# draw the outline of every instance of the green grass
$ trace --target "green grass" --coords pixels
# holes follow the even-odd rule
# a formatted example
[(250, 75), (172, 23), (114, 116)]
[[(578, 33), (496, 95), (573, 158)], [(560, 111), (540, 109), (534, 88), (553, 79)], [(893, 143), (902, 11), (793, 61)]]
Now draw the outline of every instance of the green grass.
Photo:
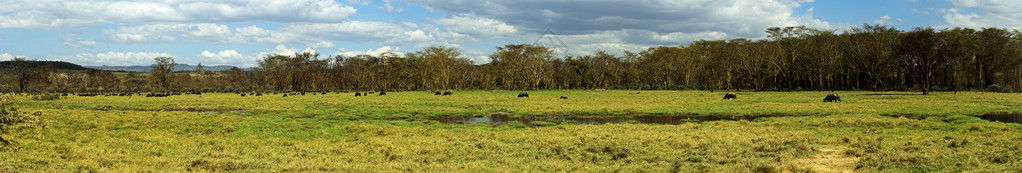
[[(516, 98), (517, 91), (458, 91), (452, 96), (435, 96), (426, 92), (389, 92), (387, 96), (354, 97), (350, 94), (309, 95), (283, 98), (278, 95), (255, 97), (211, 93), (160, 98), (130, 97), (66, 97), (56, 100), (33, 100), (26, 96), (16, 96), (14, 106), (26, 111), (41, 111), (45, 127), (20, 130), (6, 136), (18, 141), (18, 150), (0, 152), (0, 171), (36, 172), (99, 171), (104, 172), (177, 171), (248, 171), (265, 172), (288, 171), (364, 172), (423, 171), (497, 172), (511, 170), (608, 172), (613, 171), (644, 172), (719, 172), (824, 171), (828, 168), (869, 172), (1012, 172), (1022, 168), (1022, 125), (984, 121), (973, 116), (991, 112), (1013, 112), (1022, 109), (1021, 94), (967, 92), (924, 95), (906, 92), (841, 92), (843, 103), (822, 103), (822, 97), (830, 92), (738, 92), (738, 100), (722, 100), (723, 92), (681, 91), (605, 91), (572, 90), (568, 91), (530, 91), (531, 98)], [(509, 112), (514, 116), (650, 113), (688, 113), (709, 115), (818, 114), (823, 115), (766, 118), (749, 121), (717, 121), (676, 125), (624, 124), (596, 125), (572, 125), (568, 122), (535, 121), (532, 128), (517, 121), (495, 127), (491, 124), (441, 124), (427, 119), (436, 116), (478, 116), (497, 111)], [(838, 156), (859, 159), (847, 164), (810, 167), (806, 163), (834, 148), (839, 148)], [(566, 100), (558, 99), (562, 94), (570, 97)]]

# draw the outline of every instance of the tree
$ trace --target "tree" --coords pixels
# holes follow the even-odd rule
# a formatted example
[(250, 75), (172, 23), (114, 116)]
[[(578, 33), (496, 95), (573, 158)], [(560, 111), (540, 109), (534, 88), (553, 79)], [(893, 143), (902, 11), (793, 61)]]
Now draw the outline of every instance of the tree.
[(907, 33), (902, 40), (899, 47), (899, 51), (902, 55), (902, 66), (907, 69), (913, 77), (923, 94), (927, 95), (933, 84), (935, 76), (937, 72), (949, 66), (956, 59), (961, 57), (964, 53), (964, 45), (961, 40), (962, 36), (960, 33), (943, 31), (938, 33), (931, 28), (917, 28), (912, 31)]
[(431, 89), (450, 89), (452, 84), (453, 79), (457, 78), (458, 74), (466, 72), (464, 66), (470, 65), (466, 59), (461, 57), (463, 54), (456, 49), (443, 47), (433, 46), (416, 52), (408, 54), (409, 58), (422, 60), (420, 65), (430, 69), (424, 77), (430, 81), (429, 85)]
[(525, 44), (513, 45), (514, 44), (496, 48), (497, 52), (490, 55), (491, 61), (496, 67), (504, 72), (502, 82), (506, 88), (527, 89), (536, 89), (540, 84), (543, 79), (548, 73), (548, 68), (549, 62), (554, 58), (553, 50), (545, 47)]
[(29, 60), (25, 57), (19, 58), (15, 57), (10, 61), (12, 74), (14, 74), (15, 82), (17, 84), (19, 92), (24, 92), (27, 87), (34, 84), (41, 83), (48, 83), (50, 75), (50, 66), (41, 66), (36, 63), (40, 63), (35, 60)]
[(173, 71), (175, 64), (173, 57), (158, 57), (154, 59), (156, 62), (152, 67), (152, 71), (150, 74), (150, 78), (159, 86), (164, 89), (169, 88), (173, 80)]

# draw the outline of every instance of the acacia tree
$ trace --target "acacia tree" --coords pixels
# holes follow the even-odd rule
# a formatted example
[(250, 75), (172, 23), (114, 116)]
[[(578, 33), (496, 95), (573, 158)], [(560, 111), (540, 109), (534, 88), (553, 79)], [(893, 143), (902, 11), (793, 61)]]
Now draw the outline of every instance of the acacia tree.
[(451, 48), (432, 46), (416, 52), (407, 54), (409, 58), (421, 60), (419, 65), (425, 67), (430, 70), (421, 72), (422, 76), (429, 85), (431, 89), (451, 89), (454, 80), (462, 73), (466, 73), (464, 66), (472, 65), (466, 59), (461, 57), (462, 53), (455, 49)]
[(152, 67), (152, 71), (150, 74), (151, 81), (155, 82), (159, 86), (165, 89), (170, 87), (173, 80), (173, 71), (175, 64), (173, 57), (158, 57), (154, 59), (156, 63)]
[(495, 64), (496, 68), (504, 71), (502, 83), (506, 85), (504, 87), (513, 86), (513, 88), (522, 89), (524, 88), (535, 89), (539, 86), (545, 76), (549, 74), (548, 67), (549, 63), (553, 58), (553, 50), (545, 47), (525, 44), (513, 45), (514, 44), (496, 48), (498, 51), (490, 56), (491, 62)]
[(24, 57), (19, 58), (15, 57), (10, 62), (11, 66), (10, 71), (14, 75), (15, 81), (18, 87), (18, 92), (24, 92), (27, 87), (31, 85), (49, 83), (51, 68), (50, 66), (40, 66), (38, 61), (34, 60), (29, 60)]
[(923, 94), (927, 95), (933, 84), (935, 76), (939, 70), (946, 68), (964, 53), (960, 34), (956, 32), (936, 32), (931, 28), (916, 28), (913, 31), (906, 33), (899, 47), (899, 51), (903, 54), (902, 62), (903, 67), (907, 69), (914, 78)]

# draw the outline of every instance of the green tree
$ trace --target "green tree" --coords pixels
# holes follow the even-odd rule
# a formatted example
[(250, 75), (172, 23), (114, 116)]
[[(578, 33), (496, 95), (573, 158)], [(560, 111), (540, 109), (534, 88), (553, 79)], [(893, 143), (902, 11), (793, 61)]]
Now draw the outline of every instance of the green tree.
[(173, 57), (158, 57), (154, 59), (156, 63), (152, 67), (152, 71), (150, 74), (151, 81), (155, 82), (160, 88), (166, 89), (170, 87), (173, 81), (174, 76), (173, 75), (175, 63)]

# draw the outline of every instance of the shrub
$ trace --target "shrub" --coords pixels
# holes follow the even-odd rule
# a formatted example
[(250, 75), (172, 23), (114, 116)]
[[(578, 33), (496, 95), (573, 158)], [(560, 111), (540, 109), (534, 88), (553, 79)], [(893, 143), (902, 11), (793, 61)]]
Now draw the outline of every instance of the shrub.
[(60, 99), (60, 96), (56, 94), (44, 94), (40, 95), (35, 95), (30, 98), (33, 100), (44, 100), (42, 101), (55, 100)]
[(556, 123), (544, 121), (533, 121), (531, 124), (535, 126), (552, 126), (556, 125)]
[[(32, 114), (28, 114), (19, 110), (16, 108), (4, 109), (0, 108), (0, 135), (6, 135), (16, 130), (39, 127), (43, 125), (39, 119), (42, 113), (37, 111)], [(5, 151), (13, 149), (15, 142), (11, 139), (0, 136), (0, 151)]]
[(0, 106), (4, 106), (10, 104), (12, 104), (14, 101), (14, 97), (12, 95), (2, 94), (4, 95), (0, 95)]

